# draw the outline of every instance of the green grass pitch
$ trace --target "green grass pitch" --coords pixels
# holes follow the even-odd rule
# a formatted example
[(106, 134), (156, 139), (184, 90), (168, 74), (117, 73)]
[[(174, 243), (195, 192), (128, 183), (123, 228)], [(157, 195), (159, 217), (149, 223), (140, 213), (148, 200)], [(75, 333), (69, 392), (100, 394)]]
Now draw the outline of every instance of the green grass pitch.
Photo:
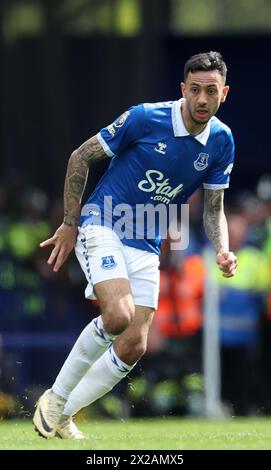
[(244, 418), (240, 419), (234, 418), (221, 421), (210, 421), (202, 419), (172, 418), (148, 419), (134, 420), (103, 420), (83, 421), (79, 423), (80, 429), (88, 436), (88, 440), (80, 441), (62, 440), (58, 438), (47, 440), (40, 437), (36, 434), (30, 421), (26, 420), (16, 421), (11, 420), (7, 421), (3, 420), (0, 423), (0, 450), (19, 450), (23, 449), (38, 450), (58, 450), (62, 449), (69, 450), (148, 450), (152, 449), (157, 450), (167, 449), (172, 450), (209, 450), (256, 450), (271, 450), (271, 418)]

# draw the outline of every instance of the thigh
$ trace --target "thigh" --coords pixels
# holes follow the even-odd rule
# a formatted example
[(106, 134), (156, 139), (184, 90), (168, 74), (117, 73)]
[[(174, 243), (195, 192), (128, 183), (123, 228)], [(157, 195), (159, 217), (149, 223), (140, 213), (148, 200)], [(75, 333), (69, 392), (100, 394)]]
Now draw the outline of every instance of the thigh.
[(131, 289), (130, 285), (128, 280), (123, 278), (119, 278), (117, 279), (110, 279), (99, 282), (94, 285), (94, 291), (96, 296), (100, 303), (101, 311), (104, 312), (108, 309), (108, 306), (110, 306), (110, 310), (114, 310), (115, 307), (123, 307), (129, 305), (135, 306), (134, 305)]
[(126, 257), (128, 274), (135, 305), (140, 306), (144, 308), (149, 307), (156, 310), (158, 303), (160, 278), (159, 263), (159, 256), (153, 253), (125, 246), (124, 251)]
[[(128, 280), (127, 266), (121, 242), (111, 230), (105, 227), (93, 226), (88, 226), (80, 229), (75, 250), (78, 260), (84, 272), (88, 282), (85, 294), (86, 298), (96, 298), (100, 290), (99, 300), (101, 301), (101, 297), (107, 299), (116, 288), (116, 293), (122, 294), (123, 291), (127, 290)], [(106, 282), (106, 289), (95, 288), (99, 284), (103, 285), (102, 282)]]

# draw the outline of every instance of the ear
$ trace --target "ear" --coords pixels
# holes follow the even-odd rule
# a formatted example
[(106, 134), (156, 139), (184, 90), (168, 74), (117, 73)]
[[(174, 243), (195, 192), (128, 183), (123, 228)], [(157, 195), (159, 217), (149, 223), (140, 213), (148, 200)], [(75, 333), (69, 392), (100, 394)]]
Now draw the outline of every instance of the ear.
[(229, 86), (225, 86), (223, 89), (221, 101), (221, 103), (224, 103), (226, 101), (227, 95), (229, 91)]
[(185, 98), (185, 91), (186, 87), (184, 82), (182, 82), (180, 83), (181, 93), (184, 98)]

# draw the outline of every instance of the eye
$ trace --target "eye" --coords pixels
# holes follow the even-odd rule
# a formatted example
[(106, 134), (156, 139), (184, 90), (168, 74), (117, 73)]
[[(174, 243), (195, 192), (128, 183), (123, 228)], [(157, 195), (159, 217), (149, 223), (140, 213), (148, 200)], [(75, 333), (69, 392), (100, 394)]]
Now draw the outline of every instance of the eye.
[(216, 94), (216, 89), (209, 89), (208, 92), (209, 95), (213, 95)]
[(191, 87), (190, 89), (193, 94), (199, 93), (197, 92), (199, 91), (197, 87)]

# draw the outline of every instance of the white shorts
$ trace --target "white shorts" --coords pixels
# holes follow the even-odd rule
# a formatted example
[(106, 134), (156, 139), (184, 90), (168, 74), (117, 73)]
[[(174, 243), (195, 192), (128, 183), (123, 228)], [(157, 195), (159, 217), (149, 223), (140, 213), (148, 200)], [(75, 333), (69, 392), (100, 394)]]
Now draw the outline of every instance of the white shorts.
[(80, 227), (75, 248), (75, 252), (79, 262), (85, 274), (88, 284), (85, 291), (85, 298), (96, 299), (93, 288), (96, 283), (107, 280), (120, 278), (124, 278), (129, 281), (135, 305), (151, 307), (156, 309), (158, 304), (159, 288), (159, 255), (132, 247), (123, 244), (118, 237), (110, 228), (96, 225), (87, 225), (83, 227)]

